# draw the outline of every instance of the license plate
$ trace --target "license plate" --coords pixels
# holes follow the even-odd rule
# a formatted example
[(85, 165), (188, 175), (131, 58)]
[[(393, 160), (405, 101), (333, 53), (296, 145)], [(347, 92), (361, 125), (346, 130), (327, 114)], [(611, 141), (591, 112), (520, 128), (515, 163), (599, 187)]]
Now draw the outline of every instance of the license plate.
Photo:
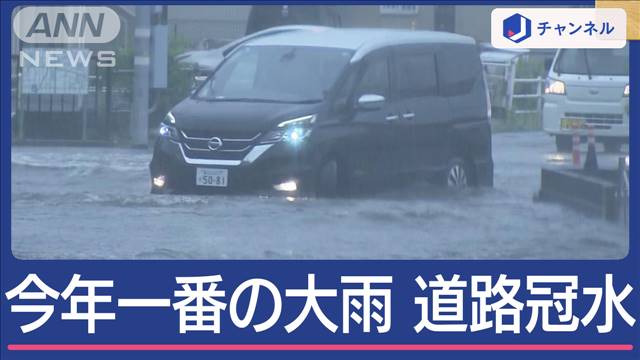
[(196, 176), (196, 186), (222, 187), (227, 187), (228, 183), (228, 170), (226, 169), (199, 168), (198, 168), (197, 167)]
[(584, 120), (580, 119), (570, 118), (562, 118), (561, 121), (561, 128), (564, 129), (580, 129), (584, 127)]

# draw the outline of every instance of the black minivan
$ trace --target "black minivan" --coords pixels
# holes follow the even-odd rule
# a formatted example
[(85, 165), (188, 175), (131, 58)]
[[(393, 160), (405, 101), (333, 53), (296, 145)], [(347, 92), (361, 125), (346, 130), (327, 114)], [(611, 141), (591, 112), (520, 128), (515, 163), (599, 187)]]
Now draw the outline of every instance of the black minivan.
[(386, 183), (407, 175), (425, 177), (450, 187), (493, 186), (493, 172), (489, 98), (477, 48), (473, 38), (443, 32), (320, 28), (313, 31), (280, 33), (249, 41), (229, 54), (210, 77), (189, 97), (174, 107), (163, 120), (150, 165), (152, 193), (176, 193), (239, 189), (262, 186), (289, 193), (310, 192), (325, 196), (341, 195), (369, 183)]

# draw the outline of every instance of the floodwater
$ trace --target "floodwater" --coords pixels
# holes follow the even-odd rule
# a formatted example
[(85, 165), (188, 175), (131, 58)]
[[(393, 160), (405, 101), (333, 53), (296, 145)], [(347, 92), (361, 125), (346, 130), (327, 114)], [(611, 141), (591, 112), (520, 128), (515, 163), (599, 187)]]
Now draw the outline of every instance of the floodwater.
[(615, 259), (627, 256), (628, 236), (622, 225), (591, 217), (561, 205), (534, 201), (534, 197), (539, 188), (541, 165), (565, 166), (570, 159), (569, 154), (555, 154), (553, 139), (540, 132), (494, 134), (495, 188), (452, 192), (420, 182), (401, 188), (348, 199), (299, 198), (292, 201), (282, 196), (257, 194), (202, 196), (150, 195), (148, 175), (149, 150), (81, 147), (35, 147), (15, 146), (12, 150), (12, 247), (14, 256), (23, 259)]

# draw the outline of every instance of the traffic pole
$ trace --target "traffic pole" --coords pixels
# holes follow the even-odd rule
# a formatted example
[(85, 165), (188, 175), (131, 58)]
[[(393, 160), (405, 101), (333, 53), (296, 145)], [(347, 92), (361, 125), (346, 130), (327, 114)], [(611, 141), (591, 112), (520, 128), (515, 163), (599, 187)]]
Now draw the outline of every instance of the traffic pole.
[(147, 147), (148, 143), (148, 125), (150, 70), (150, 41), (151, 9), (149, 5), (136, 5), (135, 12), (134, 46), (134, 70), (132, 107), (130, 125), (130, 135), (131, 145), (135, 147)]

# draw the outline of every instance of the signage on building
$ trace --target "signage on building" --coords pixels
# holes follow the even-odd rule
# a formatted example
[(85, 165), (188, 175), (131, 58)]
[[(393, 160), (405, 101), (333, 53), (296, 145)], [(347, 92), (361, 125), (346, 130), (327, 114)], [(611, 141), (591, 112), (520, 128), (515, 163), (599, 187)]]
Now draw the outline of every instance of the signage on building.
[(414, 15), (418, 14), (419, 9), (419, 5), (380, 5), (379, 10), (381, 15)]

